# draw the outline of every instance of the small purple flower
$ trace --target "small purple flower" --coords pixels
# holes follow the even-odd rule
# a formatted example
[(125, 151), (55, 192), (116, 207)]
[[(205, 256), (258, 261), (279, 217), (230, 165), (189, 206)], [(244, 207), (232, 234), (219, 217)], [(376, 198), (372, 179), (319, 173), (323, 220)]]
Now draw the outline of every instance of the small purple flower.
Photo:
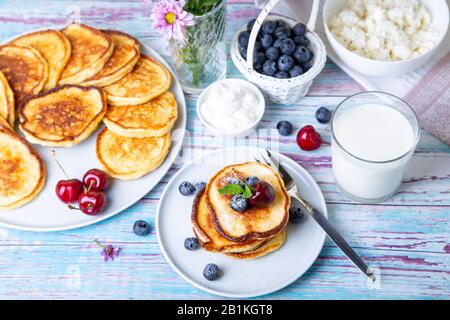
[(156, 4), (154, 8), (151, 16), (153, 20), (153, 27), (157, 29), (166, 34), (168, 39), (173, 38), (183, 42), (184, 39), (184, 29), (186, 26), (190, 26), (194, 25), (193, 15), (183, 10), (186, 1), (184, 0), (174, 1), (176, 0), (162, 0)]
[(115, 247), (112, 245), (103, 245), (97, 240), (94, 241), (103, 249), (101, 253), (101, 254), (103, 257), (105, 262), (109, 261), (109, 260), (113, 261), (115, 257), (117, 257), (119, 256), (120, 248), (116, 247)]

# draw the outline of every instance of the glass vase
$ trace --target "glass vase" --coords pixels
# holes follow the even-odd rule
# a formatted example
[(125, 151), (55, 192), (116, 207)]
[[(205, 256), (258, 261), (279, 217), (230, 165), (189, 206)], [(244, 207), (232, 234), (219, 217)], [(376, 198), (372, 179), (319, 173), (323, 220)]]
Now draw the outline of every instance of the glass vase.
[(201, 16), (194, 16), (195, 25), (186, 27), (184, 41), (179, 41), (174, 39), (170, 40), (170, 45), (175, 73), (185, 92), (191, 94), (198, 94), (210, 84), (218, 80), (226, 77), (227, 62), (226, 45), (226, 19), (227, 5), (226, 0), (224, 0), (209, 12)]

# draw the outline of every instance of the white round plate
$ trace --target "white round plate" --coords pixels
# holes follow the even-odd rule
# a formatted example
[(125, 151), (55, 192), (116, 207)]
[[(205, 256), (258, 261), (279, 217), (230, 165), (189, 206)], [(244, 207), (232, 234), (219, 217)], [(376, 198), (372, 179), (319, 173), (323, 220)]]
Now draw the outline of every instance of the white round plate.
[[(172, 130), (172, 143), (166, 159), (158, 169), (139, 179), (130, 181), (125, 181), (113, 179), (111, 184), (106, 193), (108, 201), (103, 213), (95, 216), (88, 216), (76, 210), (71, 210), (56, 197), (55, 188), (58, 180), (66, 178), (56, 164), (51, 155), (52, 148), (33, 145), (34, 149), (39, 153), (45, 163), (47, 175), (46, 185), (36, 199), (24, 206), (14, 210), (0, 211), (0, 225), (16, 229), (40, 232), (57, 231), (77, 228), (93, 224), (118, 214), (145, 196), (165, 175), (176, 158), (181, 147), (186, 125), (186, 108), (184, 95), (180, 84), (171, 71), (172, 77), (172, 84), (169, 90), (174, 94), (178, 105), (178, 118)], [(97, 134), (102, 129), (98, 128), (89, 138), (78, 145), (70, 148), (56, 148), (57, 158), (70, 177), (81, 179), (84, 173), (91, 168), (101, 168), (95, 154), (95, 147)], [(170, 70), (170, 68), (160, 55), (148, 46), (141, 44), (141, 52), (153, 58)], [(20, 133), (19, 129), (15, 130)]]
[[(271, 293), (283, 288), (296, 280), (313, 264), (321, 250), (325, 239), (325, 234), (319, 226), (310, 218), (306, 217), (302, 223), (296, 225), (289, 223), (286, 230), (287, 235), (285, 244), (278, 250), (263, 257), (252, 260), (238, 260), (219, 253), (212, 253), (202, 249), (191, 251), (186, 250), (183, 245), (185, 237), (192, 237), (193, 233), (190, 219), (192, 203), (194, 196), (182, 196), (178, 190), (179, 184), (184, 181), (198, 182), (207, 181), (219, 170), (227, 165), (249, 161), (254, 161), (254, 157), (260, 149), (245, 147), (237, 147), (216, 150), (183, 167), (169, 182), (160, 200), (156, 218), (157, 235), (162, 251), (170, 265), (187, 281), (196, 287), (210, 293), (222, 296), (238, 298), (253, 297)], [(272, 152), (273, 156), (279, 156), (280, 160), (295, 180), (301, 191), (302, 196), (314, 206), (327, 216), (327, 208), (322, 194), (317, 184), (311, 176), (297, 163), (285, 156)], [(202, 276), (204, 266), (209, 263), (216, 263), (223, 272), (221, 278), (214, 281), (208, 281)]]

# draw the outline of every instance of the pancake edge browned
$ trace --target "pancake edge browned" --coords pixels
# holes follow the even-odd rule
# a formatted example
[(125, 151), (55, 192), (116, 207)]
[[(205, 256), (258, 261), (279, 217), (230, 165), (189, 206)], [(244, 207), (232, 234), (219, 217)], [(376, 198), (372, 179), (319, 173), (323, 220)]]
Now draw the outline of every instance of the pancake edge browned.
[[(139, 41), (135, 38), (126, 33), (120, 31), (114, 30), (102, 30), (100, 31), (108, 35), (114, 34), (119, 35), (126, 37), (130, 39), (134, 42), (133, 49), (134, 47), (135, 55), (128, 62), (113, 73), (103, 77), (104, 78), (96, 78), (97, 75), (102, 69), (91, 77), (84, 81), (82, 85), (87, 85), (102, 86), (100, 87), (106, 86), (118, 81), (124, 77), (133, 70), (140, 57), (139, 45), (140, 45)], [(114, 51), (111, 56), (114, 55)]]
[[(64, 44), (66, 48), (66, 53), (65, 57), (62, 61), (61, 65), (54, 69), (54, 78), (50, 77), (53, 75), (50, 71), (50, 65), (47, 60), (48, 68), (48, 76), (45, 82), (43, 90), (49, 90), (57, 86), (59, 80), (66, 66), (70, 59), (72, 47), (70, 42), (68, 38), (59, 30), (48, 29), (46, 30), (42, 30), (28, 33), (20, 36), (11, 41), (10, 44), (16, 45), (15, 42), (26, 37), (34, 35), (42, 35), (48, 32), (55, 33), (61, 40)], [(16, 44), (19, 46), (21, 44)], [(36, 48), (35, 50), (39, 52)]]
[(0, 132), (5, 134), (25, 145), (29, 152), (31, 156), (37, 160), (39, 164), (39, 172), (40, 170), (39, 180), (35, 187), (29, 194), (18, 200), (6, 206), (0, 206), (0, 209), (4, 210), (8, 210), (17, 208), (22, 206), (28, 203), (34, 199), (39, 193), (45, 185), (46, 177), (46, 172), (44, 164), (41, 158), (38, 154), (25, 139), (18, 135), (9, 128), (6, 128), (0, 125)]
[[(148, 60), (153, 63), (157, 65), (162, 69), (165, 76), (168, 80), (161, 88), (150, 95), (143, 97), (135, 98), (137, 97), (132, 97), (116, 96), (111, 94), (107, 91), (107, 98), (110, 105), (118, 106), (131, 105), (136, 105), (143, 104), (162, 94), (170, 88), (172, 82), (172, 78), (170, 73), (166, 67), (151, 57), (141, 53), (140, 58)], [(117, 82), (123, 79), (116, 81)]]
[(191, 214), (191, 220), (193, 227), (194, 234), (197, 238), (204, 249), (211, 252), (221, 252), (225, 253), (225, 251), (231, 253), (235, 253), (231, 250), (235, 250), (245, 244), (250, 244), (255, 241), (260, 243), (255, 246), (251, 251), (255, 250), (264, 244), (265, 244), (265, 240), (252, 240), (242, 243), (237, 243), (233, 245), (229, 245), (225, 246), (220, 249), (216, 250), (212, 250), (206, 245), (213, 240), (209, 237), (200, 225), (197, 220), (198, 212), (198, 206), (201, 199), (205, 192), (205, 188), (204, 190), (198, 192), (195, 197), (193, 202)]
[[(211, 218), (216, 229), (219, 234), (225, 238), (233, 242), (239, 242), (237, 243), (258, 239), (265, 239), (270, 238), (276, 235), (282, 231), (285, 227), (288, 221), (289, 217), (289, 209), (290, 203), (288, 200), (285, 205), (285, 214), (283, 219), (280, 224), (276, 226), (270, 230), (263, 232), (250, 232), (241, 236), (237, 237), (230, 236), (224, 231), (219, 222), (214, 209), (210, 201), (209, 197), (207, 197), (206, 200), (207, 205), (210, 209)], [(208, 194), (211, 187), (211, 182), (215, 180), (215, 178), (223, 172), (237, 165), (244, 165), (249, 164), (255, 162), (246, 162), (244, 163), (229, 165), (225, 167), (220, 170), (212, 177), (207, 185), (205, 192)], [(276, 173), (276, 177), (281, 187), (282, 191), (285, 195), (287, 199), (291, 199), (285, 188), (284, 183), (281, 177)], [(275, 170), (271, 167), (260, 163), (262, 165), (271, 168), (271, 170)]]
[[(112, 169), (107, 163), (102, 156), (100, 149), (101, 140), (103, 136), (109, 129), (105, 127), (98, 133), (96, 141), (96, 145), (95, 150), (97, 159), (106, 171), (114, 178), (125, 180), (132, 180), (140, 178), (150, 173), (158, 168), (165, 160), (169, 151), (170, 146), (171, 142), (171, 138), (170, 133), (165, 134), (166, 138), (164, 147), (161, 151), (161, 153), (155, 162), (150, 167), (146, 168), (146, 170), (130, 172), (118, 172)], [(139, 138), (129, 138), (132, 139), (141, 139)], [(159, 136), (154, 138), (160, 138)]]
[[(5, 47), (10, 47), (23, 48), (27, 49), (31, 51), (35, 54), (38, 59), (40, 59), (43, 64), (44, 68), (44, 74), (43, 76), (32, 89), (31, 92), (33, 92), (28, 94), (20, 101), (24, 101), (27, 99), (31, 97), (35, 94), (39, 94), (43, 89), (47, 80), (49, 72), (49, 67), (47, 62), (37, 50), (31, 47), (27, 47), (11, 44), (7, 44), (3, 45), (0, 45), (0, 51)], [(14, 94), (15, 105), (18, 101), (16, 94), (13, 89)], [(15, 111), (16, 113), (17, 111), (17, 106)], [(12, 85), (10, 85), (12, 90)]]
[[(28, 98), (22, 103), (19, 109), (20, 124), (19, 127), (21, 131), (37, 140), (38, 144), (44, 143), (48, 143), (47, 146), (71, 146), (80, 142), (86, 138), (94, 131), (97, 126), (91, 130), (90, 130), (90, 126), (97, 122), (98, 125), (106, 112), (107, 108), (106, 96), (100, 88), (92, 86), (86, 87), (78, 85), (67, 84), (67, 85), (58, 86), (50, 90)], [(90, 121), (88, 123), (85, 130), (84, 130), (78, 135), (71, 137), (66, 137), (62, 139), (58, 140), (51, 140), (45, 139), (35, 136), (35, 134), (24, 127), (27, 121), (27, 119), (23, 111), (24, 108), (29, 101), (41, 98), (61, 90), (63, 90), (67, 88), (77, 88), (86, 91), (95, 90), (99, 92), (101, 96), (102, 100), (102, 108), (100, 112)], [(86, 137), (85, 136), (87, 131), (90, 131)], [(73, 142), (73, 144), (69, 143)]]
[(264, 248), (261, 248), (268, 243), (271, 239), (269, 239), (266, 241), (259, 247), (249, 252), (235, 253), (225, 253), (225, 255), (238, 259), (246, 259), (248, 260), (262, 257), (277, 250), (283, 246), (285, 242), (286, 235), (284, 230), (283, 229), (280, 233), (274, 236), (275, 237), (284, 232), (283, 241), (279, 244), (273, 244), (268, 247)]
[[(71, 84), (78, 84), (82, 83), (85, 79), (89, 78), (99, 72), (107, 62), (113, 53), (114, 45), (112, 39), (107, 35), (103, 33), (99, 30), (93, 27), (88, 26), (83, 24), (79, 24), (79, 27), (86, 29), (92, 32), (101, 36), (105, 37), (109, 45), (108, 49), (104, 53), (101, 57), (96, 60), (91, 62), (89, 65), (85, 66), (80, 70), (69, 76), (62, 78), (65, 68), (62, 70), (58, 84), (60, 85)], [(92, 74), (90, 74), (84, 79), (80, 81), (78, 78), (82, 72), (87, 72), (88, 69), (93, 69)], [(64, 34), (64, 30), (71, 25), (68, 25), (59, 31)], [(71, 43), (69, 38), (65, 35), (68, 38), (73, 51), (72, 43)], [(70, 63), (70, 58), (66, 66)]]
[(14, 93), (5, 75), (0, 70), (0, 82), (2, 82), (4, 87), (4, 92), (7, 105), (7, 112), (5, 120), (8, 122), (11, 127), (14, 127), (15, 117), (15, 104)]

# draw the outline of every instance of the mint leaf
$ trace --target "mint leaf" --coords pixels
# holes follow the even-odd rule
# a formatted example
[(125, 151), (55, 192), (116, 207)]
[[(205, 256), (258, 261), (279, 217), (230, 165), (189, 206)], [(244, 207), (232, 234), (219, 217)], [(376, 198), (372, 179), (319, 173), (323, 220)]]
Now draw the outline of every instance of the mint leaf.
[(252, 191), (248, 185), (245, 185), (242, 195), (245, 199), (246, 197), (246, 199), (251, 197), (252, 195)]
[(244, 193), (244, 189), (240, 186), (236, 184), (228, 184), (218, 190), (220, 192), (218, 193), (225, 194), (238, 195)]

